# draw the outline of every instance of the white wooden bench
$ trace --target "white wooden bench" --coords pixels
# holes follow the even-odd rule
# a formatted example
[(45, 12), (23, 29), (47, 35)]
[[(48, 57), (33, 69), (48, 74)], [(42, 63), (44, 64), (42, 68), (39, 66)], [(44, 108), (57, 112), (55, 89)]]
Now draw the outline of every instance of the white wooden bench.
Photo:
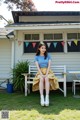
[[(55, 75), (58, 79), (58, 82), (62, 82), (63, 84), (63, 88), (59, 88), (63, 93), (65, 98), (66, 96), (66, 66), (65, 65), (59, 66), (55, 66), (51, 65), (51, 69), (52, 69)], [(28, 88), (29, 83), (30, 84), (33, 84), (33, 78), (35, 78), (29, 75), (34, 74), (34, 76), (37, 72), (37, 67), (34, 65), (29, 65), (29, 73), (25, 73), (21, 74), (24, 75), (25, 79), (25, 96), (27, 96), (27, 93), (30, 93), (30, 88)]]
[[(80, 71), (76, 70), (78, 71), (72, 70), (74, 71), (69, 71), (69, 73), (74, 75), (76, 79), (73, 79), (72, 90), (72, 91), (74, 94), (75, 96), (76, 90), (76, 85), (80, 85)], [(78, 75), (79, 75), (79, 76), (78, 77)]]

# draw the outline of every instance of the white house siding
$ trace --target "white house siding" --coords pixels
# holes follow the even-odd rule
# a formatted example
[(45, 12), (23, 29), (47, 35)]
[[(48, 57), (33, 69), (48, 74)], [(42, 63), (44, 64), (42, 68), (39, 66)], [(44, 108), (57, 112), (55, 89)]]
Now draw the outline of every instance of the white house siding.
[(7, 39), (0, 39), (0, 78), (5, 78), (10, 76), (11, 66), (11, 41)]
[[(34, 59), (35, 53), (28, 53), (24, 54), (23, 51), (23, 42), (22, 42), (20, 46), (18, 43), (18, 41), (22, 41), (24, 40), (24, 34), (27, 33), (25, 34), (30, 33), (39, 33), (40, 35), (40, 40), (43, 40), (43, 34), (46, 33), (63, 33), (64, 38), (63, 36), (63, 38), (66, 42), (66, 37), (67, 33), (73, 32), (73, 34), (75, 30), (75, 33), (80, 31), (78, 30), (80, 29), (71, 29), (65, 30), (66, 29), (62, 30), (36, 30), (38, 31), (34, 30), (34, 32), (29, 30), (30, 31), (17, 31), (17, 37), (15, 43), (15, 64), (19, 61), (24, 61), (28, 59), (30, 59), (28, 60)], [(73, 78), (71, 76), (68, 72), (68, 71), (73, 70), (80, 70), (80, 52), (66, 52), (68, 53), (64, 52), (66, 53), (51, 53), (52, 59), (52, 64), (57, 65), (66, 65), (67, 69), (67, 81), (72, 81)]]

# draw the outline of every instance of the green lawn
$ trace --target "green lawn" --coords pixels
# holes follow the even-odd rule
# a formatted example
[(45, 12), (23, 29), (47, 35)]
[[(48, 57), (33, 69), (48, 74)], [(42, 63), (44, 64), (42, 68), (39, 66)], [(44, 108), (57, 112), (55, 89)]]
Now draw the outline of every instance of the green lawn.
[(39, 103), (39, 92), (35, 92), (30, 94), (26, 97), (25, 98), (24, 94), (17, 93), (9, 94), (5, 92), (0, 92), (0, 111), (3, 110), (9, 110), (10, 116), (10, 120), (80, 120), (80, 99), (78, 98), (74, 98), (71, 92), (68, 92), (68, 96), (65, 98), (64, 98), (62, 93), (58, 91), (54, 91), (56, 92), (50, 92), (50, 106), (48, 107), (41, 107)]

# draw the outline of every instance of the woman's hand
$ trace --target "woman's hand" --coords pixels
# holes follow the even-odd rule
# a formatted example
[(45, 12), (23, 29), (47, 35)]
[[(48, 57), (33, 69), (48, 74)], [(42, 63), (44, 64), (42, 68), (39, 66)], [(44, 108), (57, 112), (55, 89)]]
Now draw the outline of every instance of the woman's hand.
[(40, 76), (43, 78), (47, 77), (43, 74), (42, 73), (41, 71)]
[(44, 77), (46, 76), (42, 74), (42, 73), (40, 74), (43, 79)]
[(44, 75), (41, 73), (40, 76), (45, 79), (47, 76), (48, 78), (48, 74)]
[(43, 75), (46, 77), (48, 77), (48, 74), (45, 74), (47, 75)]

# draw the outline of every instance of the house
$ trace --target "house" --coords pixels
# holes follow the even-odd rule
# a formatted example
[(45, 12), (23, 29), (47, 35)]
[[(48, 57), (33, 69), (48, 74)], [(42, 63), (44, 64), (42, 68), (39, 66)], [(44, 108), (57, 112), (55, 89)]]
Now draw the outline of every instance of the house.
[(52, 58), (52, 64), (57, 65), (66, 65), (67, 67), (67, 82), (72, 81), (72, 78), (68, 73), (69, 70), (80, 70), (80, 12), (69, 11), (57, 12), (45, 11), (34, 12), (16, 11), (12, 11), (13, 19), (14, 19), (14, 23), (5, 27), (7, 31), (8, 30), (12, 30), (14, 31), (14, 35), (7, 34), (7, 37), (3, 36), (3, 38), (0, 34), (0, 75), (3, 74), (10, 74), (10, 70), (15, 66), (18, 61), (23, 61), (27, 60), (27, 59), (31, 61), (34, 58), (37, 47), (40, 41), (44, 41), (45, 45), (46, 44), (48, 52), (51, 54)]

